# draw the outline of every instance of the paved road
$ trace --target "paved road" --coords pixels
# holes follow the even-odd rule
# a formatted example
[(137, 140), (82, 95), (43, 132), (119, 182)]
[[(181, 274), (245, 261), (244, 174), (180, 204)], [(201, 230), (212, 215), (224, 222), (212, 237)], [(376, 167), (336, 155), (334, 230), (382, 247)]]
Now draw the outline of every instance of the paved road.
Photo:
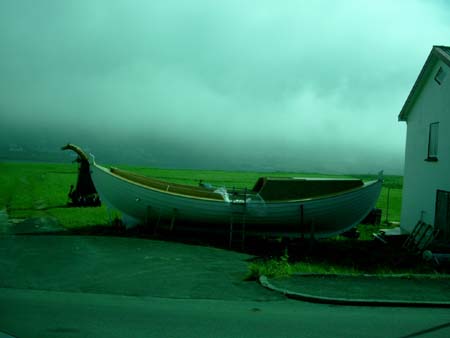
[(211, 248), (156, 241), (122, 238), (62, 236), (0, 236), (0, 331), (21, 337), (233, 337), (401, 337), (424, 331), (423, 337), (450, 337), (450, 311), (445, 309), (419, 309), (328, 306), (287, 300), (282, 296), (262, 288), (254, 282), (243, 282), (247, 269), (247, 255)]
[(0, 238), (0, 287), (45, 290), (114, 294), (136, 296), (147, 296), (177, 298), (245, 300), (264, 300), (283, 299), (280, 295), (260, 288), (256, 283), (243, 281), (248, 271), (247, 261), (251, 256), (235, 252), (214, 248), (151, 240), (114, 237), (74, 236), (58, 236), (38, 235), (36, 236), (4, 236)]
[(450, 313), (441, 309), (367, 308), (319, 305), (286, 300), (262, 302), (250, 301), (198, 300), (92, 294), (6, 289), (0, 289), (0, 326), (6, 333), (13, 334), (17, 337), (69, 337), (184, 337), (372, 337), (450, 337)]

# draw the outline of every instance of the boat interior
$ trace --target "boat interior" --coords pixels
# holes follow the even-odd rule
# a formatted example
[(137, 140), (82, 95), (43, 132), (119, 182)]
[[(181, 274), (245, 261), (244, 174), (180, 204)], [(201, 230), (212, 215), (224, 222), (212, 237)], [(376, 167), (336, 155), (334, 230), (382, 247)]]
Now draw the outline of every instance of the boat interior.
[[(248, 191), (230, 191), (229, 195), (239, 195), (239, 198), (245, 198), (246, 195), (257, 195), (265, 201), (284, 201), (315, 198), (322, 196), (338, 194), (347, 191), (355, 189), (363, 186), (362, 180), (358, 179), (341, 179), (327, 178), (323, 179), (313, 178), (280, 178), (260, 177), (252, 189)], [(150, 188), (192, 197), (204, 198), (216, 200), (224, 200), (223, 194), (218, 193), (204, 187), (199, 187), (168, 182), (151, 178), (113, 167), (114, 168), (110, 168), (111, 173), (128, 180)]]
[(140, 175), (127, 171), (115, 168), (110, 168), (111, 173), (128, 180), (145, 186), (151, 188), (163, 191), (168, 192), (184, 195), (195, 197), (211, 199), (218, 200), (223, 200), (222, 195), (214, 192), (205, 188), (168, 182), (159, 180), (144, 176)]
[(280, 178), (260, 177), (251, 191), (258, 194), (266, 201), (275, 201), (292, 200), (305, 199), (337, 194), (346, 191), (358, 188), (363, 186), (362, 180), (358, 179), (310, 178)]

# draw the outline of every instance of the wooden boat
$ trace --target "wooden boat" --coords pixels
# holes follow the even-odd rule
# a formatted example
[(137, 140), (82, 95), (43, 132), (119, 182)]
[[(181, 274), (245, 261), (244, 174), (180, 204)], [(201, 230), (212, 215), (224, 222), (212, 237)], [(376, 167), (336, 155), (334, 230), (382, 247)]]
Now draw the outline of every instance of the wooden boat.
[(263, 178), (258, 180), (252, 190), (228, 191), (224, 188), (214, 189), (177, 184), (158, 180), (115, 168), (107, 168), (96, 163), (92, 156), (91, 167), (91, 175), (102, 202), (108, 206), (121, 212), (124, 220), (130, 223), (158, 224), (163, 223), (167, 224), (172, 228), (183, 228), (196, 231), (227, 232), (231, 233), (238, 231), (242, 233), (272, 236), (327, 238), (346, 231), (356, 226), (374, 208), (382, 187), (382, 179), (365, 183), (357, 179)]

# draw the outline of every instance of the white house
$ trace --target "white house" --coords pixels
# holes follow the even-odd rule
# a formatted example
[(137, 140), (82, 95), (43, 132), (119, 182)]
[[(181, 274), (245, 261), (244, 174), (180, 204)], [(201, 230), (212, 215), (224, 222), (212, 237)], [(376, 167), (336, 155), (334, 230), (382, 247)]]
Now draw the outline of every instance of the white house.
[(398, 117), (399, 121), (405, 121), (407, 125), (407, 132), (401, 220), (401, 229), (410, 233), (419, 220), (432, 225), (440, 231), (439, 237), (449, 240), (450, 236), (450, 47), (440, 46), (434, 46), (431, 51)]

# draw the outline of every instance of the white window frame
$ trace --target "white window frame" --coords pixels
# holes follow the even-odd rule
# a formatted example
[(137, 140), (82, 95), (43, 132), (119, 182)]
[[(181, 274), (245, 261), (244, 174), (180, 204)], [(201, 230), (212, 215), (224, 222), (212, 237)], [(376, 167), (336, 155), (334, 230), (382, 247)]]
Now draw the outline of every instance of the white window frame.
[(427, 160), (430, 161), (437, 161), (438, 155), (438, 144), (439, 126), (439, 122), (432, 122), (434, 123), (430, 123), (429, 128), (428, 149), (428, 155)]

